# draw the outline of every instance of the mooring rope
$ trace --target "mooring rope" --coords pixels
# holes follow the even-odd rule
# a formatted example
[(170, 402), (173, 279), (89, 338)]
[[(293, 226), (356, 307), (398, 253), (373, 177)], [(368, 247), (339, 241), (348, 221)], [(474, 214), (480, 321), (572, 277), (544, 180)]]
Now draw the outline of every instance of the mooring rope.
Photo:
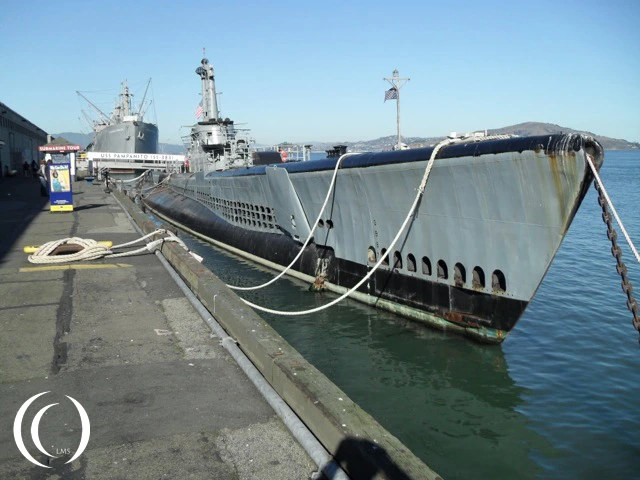
[(626, 306), (633, 315), (632, 323), (635, 329), (640, 333), (640, 307), (633, 294), (633, 286), (628, 274), (628, 270), (622, 258), (622, 251), (617, 242), (618, 236), (611, 219), (610, 211), (612, 211), (617, 222), (624, 234), (631, 249), (638, 260), (638, 254), (615, 209), (593, 164), (591, 156), (587, 154), (587, 159), (595, 178), (594, 185), (598, 193), (598, 201), (602, 209), (602, 219), (607, 227), (607, 236), (612, 245), (611, 252), (616, 261), (616, 270), (621, 278), (621, 287), (627, 298)]
[[(421, 181), (418, 187), (416, 196), (399, 230), (386, 251), (368, 273), (353, 287), (339, 297), (324, 305), (315, 308), (302, 311), (282, 311), (271, 309), (257, 305), (245, 299), (242, 299), (244, 303), (260, 311), (285, 316), (295, 316), (309, 314), (318, 312), (328, 308), (342, 301), (350, 295), (369, 279), (385, 260), (393, 248), (412, 217), (419, 201), (423, 194), (433, 166), (436, 157), (440, 150), (445, 146), (467, 140), (467, 138), (447, 138), (436, 145), (431, 154)], [(494, 139), (497, 137), (483, 137), (482, 140), (489, 140)]]
[[(273, 283), (283, 276), (297, 261), (304, 252), (305, 249), (310, 242), (327, 205), (336, 182), (338, 170), (343, 159), (353, 155), (359, 155), (356, 152), (343, 154), (336, 163), (331, 181), (323, 204), (308, 236), (295, 258), (291, 261), (289, 265), (276, 276), (269, 281), (263, 284), (251, 287), (244, 287), (227, 285), (230, 289), (241, 291), (249, 291), (263, 288)], [(451, 143), (457, 143), (471, 138), (475, 141), (482, 140), (490, 140), (510, 138), (514, 135), (495, 135), (487, 137), (473, 137), (447, 138), (435, 147), (431, 157), (434, 158), (434, 151), (436, 155), (441, 147)]]
[(154, 190), (158, 188), (164, 184), (165, 182), (166, 184), (173, 174), (173, 172), (169, 173), (168, 173), (166, 177), (156, 184), (152, 186), (145, 189), (146, 188), (141, 188), (140, 197), (140, 198), (144, 199), (145, 198)]
[[(44, 244), (33, 254), (28, 257), (29, 262), (36, 264), (57, 264), (78, 261), (84, 261), (93, 260), (101, 258), (116, 258), (137, 255), (141, 253), (152, 252), (159, 248), (166, 242), (175, 242), (192, 254), (186, 244), (171, 231), (163, 229), (159, 229), (133, 241), (111, 247), (103, 245), (92, 239), (85, 239), (77, 237), (70, 237), (48, 242)], [(144, 246), (135, 250), (115, 254), (112, 250), (128, 247), (145, 241), (155, 235), (165, 235), (164, 237), (149, 242)], [(64, 245), (76, 245), (82, 249), (77, 252), (57, 255), (53, 252), (59, 247)]]
[(640, 256), (634, 245), (615, 208), (610, 198), (598, 173), (594, 165), (590, 155), (586, 155), (587, 160), (589, 165), (596, 180), (601, 189), (604, 196), (613, 214), (615, 219), (619, 226), (626, 240), (638, 263), (640, 263)]
[(336, 163), (331, 181), (323, 204), (319, 212), (319, 214), (310, 232), (297, 255), (285, 269), (281, 271), (278, 275), (267, 282), (260, 285), (249, 287), (232, 286), (227, 284), (228, 287), (234, 290), (249, 291), (263, 288), (273, 283), (283, 276), (296, 262), (304, 252), (304, 250), (310, 242), (331, 196), (336, 181), (338, 170), (343, 159), (353, 155), (357, 155), (360, 153), (346, 153), (341, 156)]
[(132, 184), (144, 181), (146, 176), (150, 176), (152, 175), (152, 171), (150, 170), (146, 170), (146, 171), (137, 177), (136, 177), (132, 179), (118, 179), (115, 181), (119, 184)]

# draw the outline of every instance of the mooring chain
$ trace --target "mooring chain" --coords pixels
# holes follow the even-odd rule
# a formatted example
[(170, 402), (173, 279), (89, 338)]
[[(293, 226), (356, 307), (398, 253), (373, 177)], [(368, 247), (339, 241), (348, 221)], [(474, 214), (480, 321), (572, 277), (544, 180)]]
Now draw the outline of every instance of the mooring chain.
[(598, 192), (598, 202), (602, 209), (602, 218), (607, 226), (607, 235), (612, 245), (611, 252), (617, 263), (616, 269), (621, 278), (621, 286), (623, 291), (627, 296), (627, 306), (633, 316), (633, 325), (636, 330), (640, 332), (640, 319), (638, 315), (639, 310), (639, 306), (633, 295), (633, 288), (630, 280), (627, 274), (627, 268), (622, 259), (622, 251), (617, 242), (617, 233), (613, 225), (612, 218), (609, 210), (608, 203), (604, 195), (599, 182), (594, 182), (594, 186)]

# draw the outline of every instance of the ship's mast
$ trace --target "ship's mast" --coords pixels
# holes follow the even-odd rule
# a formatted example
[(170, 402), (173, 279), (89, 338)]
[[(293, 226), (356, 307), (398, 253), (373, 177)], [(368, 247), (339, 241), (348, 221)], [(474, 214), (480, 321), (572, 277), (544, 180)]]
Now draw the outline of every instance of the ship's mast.
[(203, 58), (201, 61), (201, 66), (196, 69), (196, 73), (200, 76), (202, 84), (202, 105), (204, 118), (202, 119), (206, 121), (219, 118), (219, 114), (216, 95), (213, 66), (209, 62), (207, 58)]
[(123, 88), (120, 97), (121, 99), (120, 104), (123, 110), (122, 112), (122, 116), (129, 116), (131, 109), (131, 96), (128, 87), (127, 80), (125, 80), (123, 84)]
[(393, 74), (391, 78), (383, 78), (387, 81), (393, 86), (385, 94), (385, 101), (388, 99), (396, 99), (397, 103), (397, 145), (396, 147), (399, 151), (402, 147), (400, 129), (400, 88), (410, 80), (410, 78), (403, 78), (399, 77), (399, 73), (397, 69), (394, 69)]

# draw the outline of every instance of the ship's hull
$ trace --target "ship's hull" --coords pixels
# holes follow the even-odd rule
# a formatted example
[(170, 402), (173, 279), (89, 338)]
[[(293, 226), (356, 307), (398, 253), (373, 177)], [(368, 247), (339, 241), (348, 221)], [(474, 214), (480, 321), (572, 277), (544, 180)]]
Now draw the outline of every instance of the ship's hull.
[(154, 154), (158, 152), (158, 129), (156, 125), (138, 121), (127, 121), (108, 126), (96, 133), (95, 137), (93, 150), (99, 152), (134, 153), (150, 153)]
[[(487, 342), (499, 343), (506, 337), (531, 301), (562, 241), (592, 179), (585, 157), (589, 153), (598, 167), (603, 161), (602, 147), (591, 138), (577, 134), (497, 140), (449, 146), (441, 149), (414, 217), (384, 264), (356, 291), (354, 298), (439, 328), (457, 331)], [(273, 267), (286, 266), (295, 257), (319, 214), (337, 159), (278, 165), (191, 176), (172, 176), (163, 188), (156, 188), (145, 200), (146, 205), (172, 221), (221, 246)], [(294, 267), (294, 273), (308, 280), (323, 277), (328, 288), (341, 292), (355, 285), (371, 269), (397, 233), (413, 201), (432, 148), (358, 155), (344, 159), (338, 173), (335, 191), (309, 246)]]

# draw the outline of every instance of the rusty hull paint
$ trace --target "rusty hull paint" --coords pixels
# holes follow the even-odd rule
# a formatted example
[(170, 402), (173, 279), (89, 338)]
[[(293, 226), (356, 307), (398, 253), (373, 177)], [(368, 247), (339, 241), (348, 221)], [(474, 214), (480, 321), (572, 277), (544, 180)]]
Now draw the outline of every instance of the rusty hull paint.
[(566, 140), (555, 145), (555, 148), (548, 148), (546, 152), (549, 157), (553, 173), (555, 167), (554, 182), (558, 179), (557, 187), (559, 195), (564, 195), (565, 191), (562, 187), (562, 183), (558, 166), (558, 156), (563, 162), (566, 157), (574, 159), (570, 164), (575, 165), (575, 169), (582, 168), (582, 179), (578, 195), (576, 196), (573, 204), (567, 213), (563, 207), (563, 213), (562, 218), (565, 218), (563, 233), (565, 235), (594, 178), (585, 156), (587, 154), (592, 154), (595, 168), (599, 171), (604, 161), (604, 151), (602, 147), (593, 137), (582, 134), (571, 134)]

